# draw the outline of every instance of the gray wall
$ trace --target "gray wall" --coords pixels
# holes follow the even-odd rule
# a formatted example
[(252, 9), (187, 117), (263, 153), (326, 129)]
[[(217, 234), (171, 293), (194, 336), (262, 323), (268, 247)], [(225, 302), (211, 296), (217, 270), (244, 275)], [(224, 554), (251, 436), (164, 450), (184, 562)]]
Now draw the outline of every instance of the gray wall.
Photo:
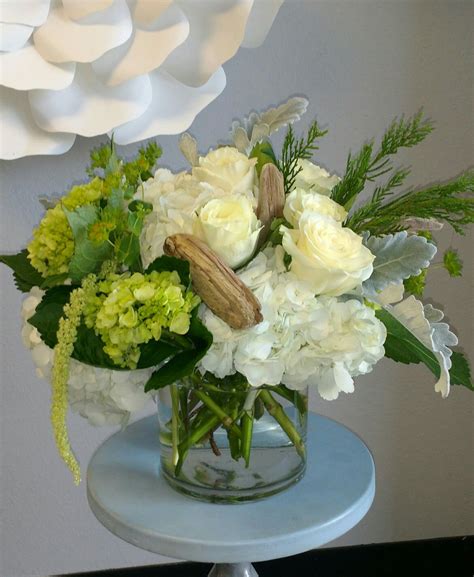
[[(414, 152), (400, 159), (413, 162), (412, 183), (423, 183), (450, 178), (471, 164), (474, 159), (472, 22), (474, 3), (453, 1), (286, 1), (263, 48), (242, 52), (226, 66), (228, 85), (222, 96), (199, 116), (191, 128), (203, 150), (225, 136), (232, 117), (279, 102), (292, 94), (308, 95), (312, 103), (301, 129), (315, 116), (331, 128), (317, 157), (322, 164), (342, 173), (348, 149), (356, 149), (365, 138), (379, 135), (396, 113), (412, 114), (422, 105), (437, 124), (437, 131)], [(459, 535), (473, 532), (473, 394), (455, 387), (447, 401), (434, 394), (432, 377), (421, 367), (400, 366), (384, 360), (369, 377), (359, 379), (355, 393), (330, 404), (314, 397), (312, 408), (340, 421), (362, 436), (374, 453), (377, 470), (377, 495), (371, 511), (358, 527), (332, 545), (342, 545)], [(2, 321), (1, 477), (3, 535), (1, 576), (10, 577), (91, 570), (163, 562), (167, 560), (139, 550), (114, 537), (98, 524), (88, 509), (84, 485), (75, 489), (68, 473), (56, 455), (48, 421), (48, 386), (34, 377), (33, 364), (19, 337), (21, 295), (15, 291), (8, 272), (1, 268)], [(1, 251), (14, 251), (25, 245), (41, 214), (37, 196), (62, 193), (68, 184), (82, 180), (90, 147), (101, 141), (79, 139), (72, 150), (62, 157), (29, 158), (2, 164)], [(446, 303), (447, 314), (467, 351), (472, 351), (472, 236), (461, 239), (443, 231), (441, 248), (451, 245), (462, 250), (467, 263), (463, 279), (450, 280), (442, 270), (433, 272), (427, 295), (434, 303)], [(94, 429), (75, 416), (70, 420), (73, 443), (84, 468), (94, 449), (111, 431)], [(162, 163), (176, 169), (184, 165), (176, 149), (177, 137), (159, 138), (166, 151)], [(130, 146), (123, 151), (130, 156), (138, 147)]]

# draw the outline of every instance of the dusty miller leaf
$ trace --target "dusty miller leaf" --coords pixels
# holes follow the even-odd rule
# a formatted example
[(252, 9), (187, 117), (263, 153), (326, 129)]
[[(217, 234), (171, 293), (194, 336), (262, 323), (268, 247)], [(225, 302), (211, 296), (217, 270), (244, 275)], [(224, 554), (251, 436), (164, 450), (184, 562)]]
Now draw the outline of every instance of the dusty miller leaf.
[(452, 364), (451, 358), (452, 352), (450, 348), (458, 343), (456, 335), (450, 331), (449, 326), (445, 323), (440, 322), (444, 316), (443, 312), (429, 305), (423, 306), (424, 303), (411, 296), (396, 305), (385, 307), (386, 312), (411, 334), (412, 338), (410, 344), (414, 353), (419, 352), (420, 359), (433, 371), (432, 363), (426, 361), (427, 357), (422, 348), (428, 349), (434, 356), (439, 366), (439, 378), (435, 386), (435, 390), (441, 393), (444, 398), (448, 395), (450, 386), (450, 371)]
[(187, 159), (191, 166), (195, 166), (198, 165), (198, 152), (197, 143), (195, 139), (188, 133), (184, 133), (179, 140), (179, 147), (183, 155)]
[(286, 102), (275, 108), (271, 108), (264, 112), (260, 116), (260, 122), (269, 126), (269, 132), (270, 134), (287, 125), (300, 120), (301, 116), (306, 112), (309, 103), (306, 98), (298, 97), (293, 97), (286, 101)]
[(371, 236), (365, 241), (366, 245), (375, 256), (373, 265), (374, 269), (371, 276), (363, 285), (364, 291), (370, 295), (382, 290), (390, 284), (399, 282), (409, 277), (419, 275), (423, 269), (428, 267), (437, 250), (435, 246), (423, 237), (407, 234), (406, 230), (394, 234), (380, 237)]
[(277, 107), (270, 108), (261, 113), (252, 112), (242, 121), (233, 121), (231, 132), (233, 141), (238, 150), (244, 153), (249, 153), (255, 144), (266, 138), (271, 134), (281, 128), (299, 120), (306, 111), (308, 104), (308, 100), (301, 97), (293, 97)]

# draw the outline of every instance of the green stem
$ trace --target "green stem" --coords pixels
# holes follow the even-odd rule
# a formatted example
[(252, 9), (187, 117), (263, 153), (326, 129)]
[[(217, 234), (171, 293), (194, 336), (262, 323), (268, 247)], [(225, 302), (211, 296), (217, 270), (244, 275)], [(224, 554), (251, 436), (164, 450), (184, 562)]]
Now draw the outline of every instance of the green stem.
[(277, 385), (270, 388), (276, 392), (276, 393), (290, 402), (295, 406), (300, 414), (301, 415), (305, 414), (307, 410), (307, 405), (304, 397), (297, 391), (292, 390), (288, 389), (285, 385)]
[(239, 439), (241, 436), (241, 432), (239, 428), (228, 414), (210, 397), (204, 392), (199, 390), (195, 390), (194, 392), (197, 397), (204, 404), (219, 418), (223, 425), (226, 429), (232, 431)]
[(180, 443), (179, 448), (179, 458), (175, 467), (175, 475), (178, 476), (180, 472), (189, 449), (208, 433), (216, 428), (220, 423), (220, 419), (217, 415), (211, 414), (207, 419), (200, 423), (198, 427), (191, 431), (183, 442)]
[(260, 389), (251, 389), (247, 395), (243, 407), (243, 412), (241, 422), (242, 437), (241, 444), (241, 452), (245, 462), (246, 468), (249, 468), (251, 448), (255, 415), (255, 403), (260, 393)]
[(244, 459), (246, 468), (249, 468), (250, 458), (252, 437), (253, 433), (254, 419), (254, 413), (253, 409), (250, 411), (246, 411), (243, 415), (241, 421), (242, 438), (241, 443), (241, 452)]
[(181, 414), (181, 418), (185, 434), (187, 433), (189, 425), (189, 420), (188, 397), (188, 390), (184, 387), (179, 387), (179, 402)]
[(305, 449), (304, 442), (300, 435), (294, 426), (290, 418), (288, 417), (283, 409), (282, 405), (275, 400), (268, 390), (264, 389), (260, 391), (260, 396), (268, 412), (279, 424), (282, 429), (287, 435), (294, 445), (297, 452), (302, 458), (305, 458)]
[[(232, 429), (227, 429), (227, 434), (231, 456), (234, 460), (238, 461), (241, 456), (241, 447), (240, 438), (242, 435), (239, 427), (236, 427), (240, 434), (240, 436), (235, 433)], [(231, 413), (234, 423), (238, 418), (238, 406), (234, 406)]]
[(172, 463), (175, 467), (177, 465), (179, 458), (179, 452), (178, 448), (179, 442), (179, 402), (180, 404), (178, 386), (174, 384), (170, 385), (170, 389), (172, 410), (171, 431), (172, 435)]

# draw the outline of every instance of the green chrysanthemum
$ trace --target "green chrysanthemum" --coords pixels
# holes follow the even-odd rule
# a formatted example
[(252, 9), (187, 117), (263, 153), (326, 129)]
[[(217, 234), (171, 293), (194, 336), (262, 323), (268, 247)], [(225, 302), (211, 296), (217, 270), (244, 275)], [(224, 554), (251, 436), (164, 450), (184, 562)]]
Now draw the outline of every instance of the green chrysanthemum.
[(154, 271), (149, 274), (133, 273), (126, 273), (122, 275), (112, 274), (105, 280), (98, 283), (98, 292), (87, 300), (84, 311), (86, 325), (100, 335), (105, 345), (104, 350), (117, 365), (126, 368), (136, 368), (140, 355), (139, 346), (153, 339), (159, 340), (164, 329), (179, 335), (186, 334), (189, 329), (191, 312), (199, 302), (198, 297), (181, 285), (179, 275), (175, 272), (158, 272)]
[(103, 197), (104, 191), (103, 182), (98, 178), (94, 178), (91, 182), (73, 187), (67, 195), (53, 208), (48, 210), (37, 228), (33, 231), (33, 238), (28, 247), (29, 258), (33, 267), (45, 277), (68, 273), (69, 264), (74, 252), (74, 241), (73, 234), (62, 207), (72, 211), (83, 205), (96, 203)]

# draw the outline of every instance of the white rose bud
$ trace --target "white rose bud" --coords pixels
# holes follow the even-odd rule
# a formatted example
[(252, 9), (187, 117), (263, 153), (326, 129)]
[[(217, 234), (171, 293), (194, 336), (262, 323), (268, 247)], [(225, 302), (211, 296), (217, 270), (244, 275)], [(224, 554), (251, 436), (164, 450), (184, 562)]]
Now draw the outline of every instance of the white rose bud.
[(299, 221), (299, 230), (292, 230), (282, 227), (283, 239), (282, 243), (285, 250), (292, 258), (291, 265), (291, 271), (299, 278), (308, 282), (316, 294), (325, 294), (333, 296), (339, 296), (357, 287), (372, 274), (373, 268), (372, 263), (375, 257), (362, 243), (362, 238), (349, 229), (343, 227), (333, 219), (313, 213), (304, 213)]
[(245, 262), (254, 252), (261, 227), (250, 202), (245, 196), (211, 200), (201, 209), (195, 224), (195, 234), (200, 238), (220, 257), (232, 268), (236, 268)]
[(208, 153), (207, 156), (199, 158), (199, 166), (193, 168), (192, 174), (201, 182), (206, 182), (215, 187), (219, 188), (228, 193), (237, 194), (247, 194), (252, 193), (255, 180), (255, 170), (256, 158), (250, 159), (235, 148), (231, 147), (221, 147)]
[(301, 188), (296, 188), (287, 197), (283, 213), (286, 220), (292, 224), (296, 228), (300, 219), (304, 212), (312, 212), (330, 217), (339, 222), (343, 222), (347, 216), (347, 212), (343, 207), (332, 200), (327, 196), (311, 191), (307, 191)]
[(302, 170), (297, 174), (295, 182), (294, 188), (302, 188), (308, 191), (310, 190), (326, 196), (329, 196), (332, 190), (341, 179), (335, 175), (331, 175), (324, 169), (314, 164), (307, 160), (302, 159), (298, 163), (298, 165)]

